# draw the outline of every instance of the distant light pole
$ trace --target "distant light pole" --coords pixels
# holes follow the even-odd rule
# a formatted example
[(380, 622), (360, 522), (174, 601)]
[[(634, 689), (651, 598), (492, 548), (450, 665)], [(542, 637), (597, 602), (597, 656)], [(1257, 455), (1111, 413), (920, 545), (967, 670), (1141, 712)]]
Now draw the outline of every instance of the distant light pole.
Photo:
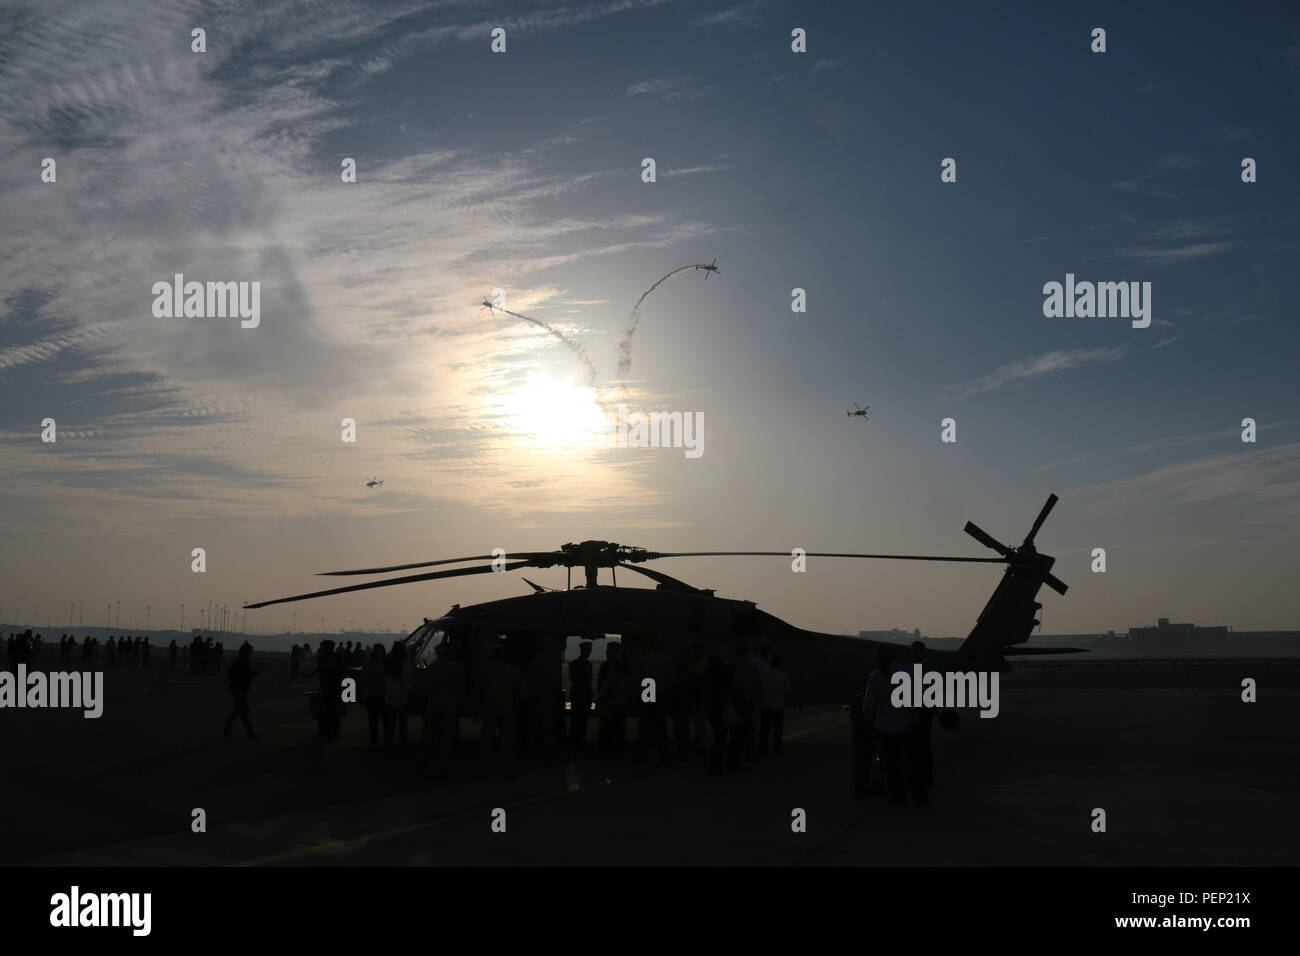
[(78, 625), (80, 628), (84, 626), (84, 602), (80, 602), (79, 609), (79, 621)]
[(151, 605), (146, 605), (146, 631), (149, 630), (151, 614)]
[(72, 624), (73, 614), (75, 606), (75, 602), (69, 602), (69, 616), (68, 625), (71, 630)]
[(112, 603), (108, 602), (107, 606), (106, 615), (106, 628), (111, 628), (112, 624)]
[(120, 630), (120, 600), (116, 600), (116, 622), (115, 627)]
[(180, 607), (180, 625), (179, 630), (183, 635), (184, 629), (184, 621), (185, 605), (183, 602)]

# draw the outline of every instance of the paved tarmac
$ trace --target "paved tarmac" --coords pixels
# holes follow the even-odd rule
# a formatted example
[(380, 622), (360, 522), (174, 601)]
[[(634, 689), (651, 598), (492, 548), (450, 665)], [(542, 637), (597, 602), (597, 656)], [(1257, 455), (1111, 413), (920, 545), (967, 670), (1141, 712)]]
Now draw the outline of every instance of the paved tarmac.
[[(1025, 664), (1002, 680), (1002, 714), (988, 721), (966, 712), (956, 734), (934, 729), (937, 785), (932, 808), (890, 807), (882, 799), (860, 800), (851, 795), (847, 712), (836, 707), (789, 713), (785, 753), (728, 776), (708, 776), (701, 758), (682, 764), (525, 761), (512, 782), (474, 778), (472, 760), (458, 767), (462, 778), (445, 784), (414, 776), (413, 762), (369, 750), (363, 711), (353, 708), (339, 743), (315, 742), (302, 695), (311, 682), (281, 677), (260, 677), (252, 699), (260, 741), (219, 737), (228, 704), (220, 680), (125, 672), (109, 673), (105, 717), (94, 721), (58, 711), (8, 711), (4, 716), (1, 784), (10, 812), (0, 824), (0, 862), (32, 865), (524, 865), (1294, 865), (1300, 830), (1294, 810), (1300, 793), (1300, 661), (1074, 662)], [(1241, 702), (1240, 681), (1249, 675), (1259, 682), (1259, 703)], [(207, 833), (190, 832), (191, 810), (206, 810)], [(1106, 833), (1092, 831), (1094, 808), (1106, 810)], [(493, 809), (505, 809), (505, 833), (492, 832)], [(791, 831), (796, 808), (806, 812), (807, 832)]]

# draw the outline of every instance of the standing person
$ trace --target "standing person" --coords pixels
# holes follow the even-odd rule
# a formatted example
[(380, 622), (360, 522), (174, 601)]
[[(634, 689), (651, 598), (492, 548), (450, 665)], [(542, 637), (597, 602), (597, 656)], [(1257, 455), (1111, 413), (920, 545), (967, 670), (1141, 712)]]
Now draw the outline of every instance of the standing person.
[(168, 648), (169, 654), (169, 668), (175, 670), (176, 668), (179, 649), (176, 639), (174, 637), (170, 643)]
[(909, 733), (916, 719), (915, 711), (910, 708), (893, 706), (891, 676), (898, 669), (894, 663), (893, 647), (880, 643), (876, 649), (877, 669), (869, 676), (863, 703), (864, 716), (873, 722), (887, 781), (890, 803), (898, 806), (905, 802), (905, 778), (911, 785), (914, 801), (918, 807), (927, 803), (924, 786), (914, 764), (910, 767), (908, 757)]
[(576, 751), (580, 751), (585, 747), (588, 723), (593, 699), (591, 655), (593, 644), (589, 639), (579, 642), (579, 657), (570, 662), (569, 667), (570, 732), (569, 739), (571, 747)]
[(703, 687), (707, 666), (707, 657), (703, 643), (697, 642), (692, 645), (690, 655), (691, 685), (693, 689), (694, 708), (692, 714), (692, 720), (694, 733), (692, 750), (707, 754), (709, 743), (709, 720), (705, 708)]
[(317, 740), (334, 741), (339, 738), (341, 718), (345, 707), (342, 700), (342, 686), (344, 671), (334, 651), (333, 641), (326, 640), (321, 642), (319, 654), (316, 659), (316, 668), (305, 676), (317, 676), (319, 680), (316, 703), (318, 726)]
[(289, 670), (290, 676), (297, 676), (299, 669), (299, 660), (300, 648), (296, 643), (292, 645), (289, 660)]
[(483, 667), (479, 685), (481, 722), (480, 743), (480, 770), (485, 773), (490, 763), (493, 745), (499, 740), (505, 779), (514, 780), (514, 750), (515, 722), (526, 693), (526, 687), (519, 669), (504, 662), (504, 647), (498, 643), (491, 649), (489, 663)]
[(248, 703), (248, 696), (252, 679), (260, 673), (262, 668), (254, 668), (251, 661), (252, 646), (246, 643), (240, 649), (237, 659), (232, 665), (229, 672), (230, 692), (234, 702), (232, 710), (225, 724), (224, 737), (234, 737), (232, 727), (236, 718), (240, 718), (250, 740), (255, 740), (260, 736), (254, 731), (250, 721)]
[(603, 759), (617, 761), (621, 756), (626, 745), (627, 689), (627, 673), (626, 662), (623, 657), (621, 643), (611, 643), (607, 648), (607, 657), (598, 674), (596, 703), (599, 720), (597, 744), (597, 755)]
[(856, 798), (864, 799), (873, 796), (872, 781), (875, 759), (875, 745), (871, 721), (867, 718), (864, 706), (867, 678), (863, 678), (860, 689), (853, 697), (850, 710), (852, 759), (852, 777), (853, 793)]
[(759, 754), (767, 754), (770, 741), (773, 753), (780, 755), (782, 748), (786, 699), (790, 691), (790, 679), (781, 666), (782, 662), (780, 657), (774, 657), (763, 675), (763, 706), (761, 717)]
[(419, 762), (417, 769), (421, 774), (429, 764), (431, 753), (434, 773), (445, 774), (455, 744), (466, 693), (466, 670), (454, 657), (451, 644), (443, 643), (436, 647), (436, 660), (428, 670), (429, 690)]
[(363, 705), (367, 713), (369, 737), (372, 748), (378, 748), (380, 724), (384, 709), (385, 685), (385, 650), (382, 644), (376, 643), (373, 647), (367, 663), (363, 666), (360, 676), (361, 693)]
[(711, 655), (707, 659), (701, 685), (701, 700), (712, 734), (708, 773), (713, 774), (724, 774), (726, 767), (725, 758), (729, 728), (727, 720), (728, 712), (735, 714), (731, 702), (731, 691), (726, 667), (719, 656)]
[(758, 668), (750, 657), (748, 645), (742, 642), (736, 646), (736, 658), (731, 669), (730, 680), (732, 703), (740, 722), (733, 732), (729, 762), (732, 770), (751, 763), (756, 759), (756, 749), (759, 719), (762, 699), (762, 679)]
[[(413, 668), (404, 642), (396, 640), (384, 659), (384, 706), (383, 717), (385, 744), (389, 752), (394, 754), (407, 748), (408, 740), (408, 717), (407, 708), (409, 691), (413, 681)], [(398, 746), (394, 748), (394, 731), (396, 725)]]
[(562, 654), (556, 655), (554, 643), (547, 637), (539, 641), (533, 656), (527, 667), (527, 681), (529, 706), (529, 731), (528, 752), (544, 757), (549, 755), (556, 741), (556, 734), (563, 724), (562, 676), (563, 672)]
[(691, 717), (695, 707), (698, 690), (697, 684), (687, 649), (678, 647), (673, 654), (671, 664), (673, 671), (673, 691), (669, 709), (672, 729), (673, 748), (672, 755), (675, 760), (684, 761), (689, 759), (691, 748)]
[(672, 673), (669, 660), (662, 650), (660, 637), (656, 634), (649, 637), (646, 650), (636, 660), (637, 679), (631, 690), (636, 696), (638, 719), (638, 731), (636, 760), (643, 763), (652, 750), (660, 763), (665, 762), (667, 754), (665, 729), (666, 718), (672, 697)]
[[(932, 745), (932, 729), (933, 713), (930, 708), (922, 707), (917, 711), (917, 718), (912, 729), (912, 745), (911, 752), (921, 786), (927, 790), (934, 785)], [(935, 672), (935, 668), (926, 662), (926, 649), (923, 641), (917, 640), (911, 643), (911, 655), (913, 663), (922, 665), (922, 675)]]

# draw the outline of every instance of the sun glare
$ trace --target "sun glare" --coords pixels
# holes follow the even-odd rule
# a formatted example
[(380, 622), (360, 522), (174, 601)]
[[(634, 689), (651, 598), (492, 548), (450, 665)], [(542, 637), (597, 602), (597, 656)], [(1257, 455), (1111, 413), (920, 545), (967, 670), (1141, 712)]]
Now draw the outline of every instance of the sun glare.
[(518, 434), (546, 448), (571, 448), (577, 446), (593, 446), (600, 443), (609, 427), (591, 388), (551, 379), (541, 375), (531, 374), (526, 381), (506, 394), (503, 399), (507, 424)]

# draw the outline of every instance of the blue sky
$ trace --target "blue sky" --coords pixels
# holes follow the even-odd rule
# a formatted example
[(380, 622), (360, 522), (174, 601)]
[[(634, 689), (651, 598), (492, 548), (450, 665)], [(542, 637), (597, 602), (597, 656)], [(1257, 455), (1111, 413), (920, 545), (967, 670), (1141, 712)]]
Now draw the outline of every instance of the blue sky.
[[(1259, 628), (1298, 626), (1300, 598), (1291, 583), (1300, 527), (1296, 163), (1300, 20), (1287, 4), (1165, 7), (947, 4), (883, 11), (864, 3), (665, 2), (4, 5), (0, 18), (0, 456), (0, 530), (9, 558), (0, 604), (65, 619), (69, 601), (140, 609), (249, 601), (312, 589), (312, 571), (607, 538), (660, 550), (784, 548), (981, 554), (960, 529), (966, 520), (1018, 542), (1049, 491), (1062, 499), (1039, 539), (1072, 591), (1045, 597), (1045, 631), (1121, 629), (1162, 616)], [(717, 563), (664, 562), (663, 570), (818, 630), (900, 626), (964, 634), (996, 579), (993, 568), (814, 562), (799, 576), (782, 560)], [(451, 605), (523, 592), (514, 577), (406, 587), (300, 604), (296, 623), (411, 625)], [(261, 281), (261, 324), (152, 316), (153, 282), (186, 279)], [(1152, 323), (1043, 316), (1043, 285), (1070, 272), (1080, 280), (1152, 282)], [(702, 411), (706, 453), (610, 447), (602, 415), (621, 399), (634, 409)], [(628, 383), (614, 380), (619, 343), (637, 297), (671, 268), (717, 258), (721, 277), (681, 272), (645, 300)], [(536, 326), (476, 308), (497, 287), (511, 310), (552, 323), (585, 348), (601, 375), (594, 393), (574, 355)], [(294, 624), (294, 605), (250, 613), (249, 625), (275, 629)], [(208, 549), (208, 573), (190, 573), (191, 548)], [(1090, 573), (1092, 548), (1107, 548), (1108, 573)], [(357, 159), (358, 183), (340, 182), (341, 158)], [(957, 444), (938, 441), (942, 418), (957, 420)], [(939, 182), (942, 158), (957, 159), (957, 183)], [(1258, 183), (1241, 183), (1242, 157), (1258, 161)], [(358, 443), (339, 441), (343, 417), (358, 421)], [(492, 28), (506, 29), (507, 53), (489, 52)], [(57, 159), (57, 183), (40, 182), (42, 158)], [(191, 53), (191, 28), (207, 30), (207, 53)], [(44, 417), (59, 422), (56, 444), (39, 441)], [(807, 30), (808, 52), (790, 52), (792, 28)], [(1258, 422), (1258, 442), (1240, 442), (1242, 418)], [(1107, 30), (1107, 53), (1090, 52), (1093, 27)], [(656, 158), (658, 182), (641, 182), (642, 158)], [(869, 422), (844, 417), (855, 401), (872, 406)], [(806, 289), (808, 312), (790, 312), (793, 288)]]

